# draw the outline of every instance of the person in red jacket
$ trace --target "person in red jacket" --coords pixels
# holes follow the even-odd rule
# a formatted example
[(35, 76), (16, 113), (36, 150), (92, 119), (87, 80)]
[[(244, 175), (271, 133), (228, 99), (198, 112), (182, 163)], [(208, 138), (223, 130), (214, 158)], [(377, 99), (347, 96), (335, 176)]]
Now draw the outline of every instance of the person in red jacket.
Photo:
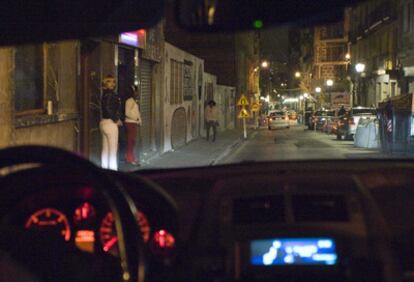
[(139, 107), (137, 100), (138, 94), (138, 89), (136, 86), (132, 85), (129, 90), (126, 102), (125, 103), (125, 120), (124, 124), (126, 128), (127, 132), (127, 148), (125, 157), (128, 164), (139, 166), (139, 162), (137, 162), (135, 155), (135, 151), (136, 139), (138, 128), (142, 123)]

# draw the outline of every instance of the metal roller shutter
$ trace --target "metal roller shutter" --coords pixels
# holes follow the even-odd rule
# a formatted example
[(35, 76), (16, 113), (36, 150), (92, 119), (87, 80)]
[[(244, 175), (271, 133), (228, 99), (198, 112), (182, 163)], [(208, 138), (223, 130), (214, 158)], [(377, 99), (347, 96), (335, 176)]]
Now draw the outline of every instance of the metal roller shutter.
[(140, 105), (140, 109), (142, 121), (142, 125), (140, 128), (142, 147), (142, 151), (148, 151), (152, 148), (151, 137), (151, 131), (152, 123), (151, 125), (152, 107), (152, 64), (150, 61), (142, 59), (140, 67), (141, 89)]

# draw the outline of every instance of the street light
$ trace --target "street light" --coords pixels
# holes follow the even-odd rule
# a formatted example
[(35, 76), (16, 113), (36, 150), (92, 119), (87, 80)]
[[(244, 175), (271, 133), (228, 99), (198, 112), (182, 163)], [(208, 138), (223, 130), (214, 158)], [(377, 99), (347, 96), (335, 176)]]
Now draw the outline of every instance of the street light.
[[(326, 82), (328, 93), (329, 96), (328, 99), (331, 99), (331, 89), (334, 84), (334, 81), (332, 79), (328, 79)], [(324, 97), (321, 97), (321, 105), (323, 105), (324, 101)]]
[(261, 64), (262, 67), (264, 68), (268, 68), (269, 64), (267, 61), (263, 61)]
[(308, 93), (304, 93), (303, 96), (306, 100), (309, 96), (309, 94)]
[(322, 90), (321, 87), (316, 87), (315, 90), (316, 93), (321, 93)]
[(331, 79), (329, 79), (326, 81), (326, 85), (329, 87), (332, 87), (334, 83), (335, 82)]
[(301, 74), (298, 70), (295, 74), (296, 79), (297, 78), (300, 78), (301, 76)]
[(358, 73), (363, 73), (365, 70), (365, 66), (366, 68), (365, 64), (361, 63), (357, 63), (359, 64), (356, 64), (355, 68)]
[[(357, 96), (359, 97), (358, 100), (363, 98), (361, 96), (362, 81), (362, 77), (364, 73), (366, 67), (365, 64), (361, 63), (357, 63), (355, 67), (356, 72), (359, 74), (357, 84), (357, 88), (356, 90), (354, 85), (354, 90), (352, 94), (353, 96), (352, 103), (354, 107), (356, 103), (356, 99), (355, 94), (359, 94)], [(359, 93), (354, 93), (357, 91)]]
[(349, 54), (348, 52), (345, 56), (345, 57), (346, 60), (350, 60), (351, 58), (350, 52)]

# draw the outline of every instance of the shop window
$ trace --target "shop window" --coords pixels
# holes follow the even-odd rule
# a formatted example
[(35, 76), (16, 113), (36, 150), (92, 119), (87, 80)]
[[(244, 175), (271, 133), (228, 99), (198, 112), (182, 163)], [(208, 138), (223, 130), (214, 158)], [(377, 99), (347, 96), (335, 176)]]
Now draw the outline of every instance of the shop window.
[(412, 18), (411, 11), (412, 7), (411, 3), (409, 3), (404, 10), (403, 23), (403, 30), (404, 32), (408, 32), (410, 31), (411, 21), (412, 23)]
[(214, 87), (213, 83), (209, 82), (206, 82), (205, 85), (205, 97), (207, 102), (213, 100), (214, 100)]
[(182, 103), (183, 99), (183, 63), (179, 62), (175, 60), (171, 59), (170, 64), (171, 69), (170, 86), (170, 103), (171, 105), (178, 104)]
[(15, 110), (18, 115), (44, 112), (44, 46), (39, 44), (40, 45), (21, 45), (16, 48), (15, 59)]
[(391, 82), (391, 97), (397, 96), (396, 95), (396, 82)]

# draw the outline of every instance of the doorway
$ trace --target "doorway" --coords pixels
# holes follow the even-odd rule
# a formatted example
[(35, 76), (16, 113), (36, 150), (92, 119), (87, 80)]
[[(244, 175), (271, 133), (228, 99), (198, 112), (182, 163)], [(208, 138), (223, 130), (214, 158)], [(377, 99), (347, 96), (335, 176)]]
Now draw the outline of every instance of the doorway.
[[(134, 58), (134, 50), (130, 48), (118, 47), (118, 55), (117, 78), (117, 90), (120, 97), (122, 106), (121, 113), (121, 120), (124, 121), (125, 117), (125, 103), (128, 96), (128, 92), (130, 87), (134, 84), (135, 71)], [(118, 160), (121, 162), (125, 162), (125, 157), (127, 138), (125, 125), (119, 128), (119, 139)]]

